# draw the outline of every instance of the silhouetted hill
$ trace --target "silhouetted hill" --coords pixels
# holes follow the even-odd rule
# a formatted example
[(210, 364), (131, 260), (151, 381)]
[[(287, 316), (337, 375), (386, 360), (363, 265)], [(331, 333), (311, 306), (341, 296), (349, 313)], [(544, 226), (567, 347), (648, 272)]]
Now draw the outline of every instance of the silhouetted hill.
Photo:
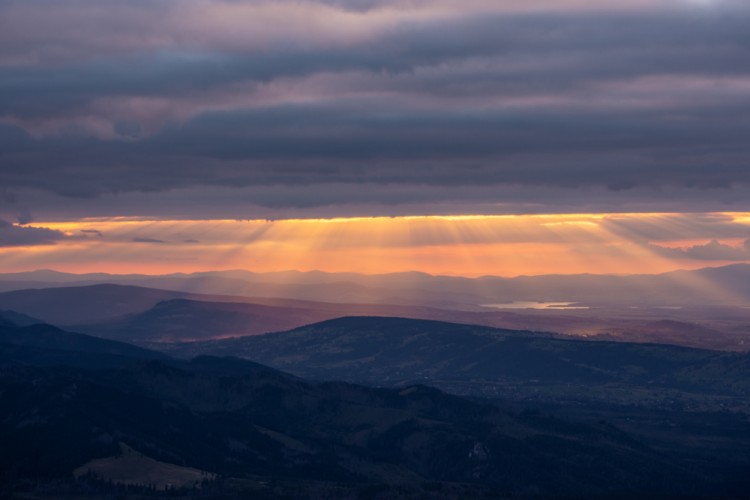
[(18, 313), (14, 311), (7, 311), (0, 311), (0, 324), (8, 324), (18, 326), (28, 326), (36, 324), (40, 324), (45, 323), (42, 321), (24, 314)]
[(134, 286), (102, 284), (84, 286), (20, 290), (0, 293), (0, 306), (36, 316), (49, 323), (69, 326), (102, 336), (129, 341), (187, 340), (235, 335), (244, 335), (283, 330), (327, 319), (356, 314), (379, 315), (412, 315), (429, 317), (451, 313), (431, 308), (374, 304), (331, 303), (291, 299), (198, 294)]
[[(76, 353), (80, 360), (91, 359), (96, 360), (97, 356), (106, 356), (110, 359), (120, 360), (118, 364), (127, 360), (150, 359), (165, 359), (166, 355), (128, 344), (65, 331), (53, 326), (44, 324), (37, 324), (23, 327), (11, 325), (0, 325), (0, 344), (5, 345), (5, 360), (19, 361), (21, 358), (8, 357), (10, 352), (9, 346), (32, 349), (18, 349), (12, 350), (28, 362), (32, 362), (34, 353), (39, 354), (39, 363), (46, 364), (59, 360), (61, 364), (65, 364), (67, 352)], [(93, 367), (108, 366), (108, 365), (97, 362)], [(81, 356), (82, 352), (91, 356)], [(81, 366), (80, 362), (75, 365)]]
[(750, 355), (701, 350), (667, 345), (584, 341), (535, 333), (432, 321), (376, 317), (352, 317), (332, 320), (281, 333), (175, 346), (171, 353), (187, 356), (203, 353), (237, 355), (306, 377), (322, 379), (336, 379), (384, 385), (424, 381), (459, 393), (490, 396), (502, 394), (511, 388), (538, 386), (537, 391), (558, 391), (560, 396), (593, 397), (626, 397), (634, 391), (679, 391), (747, 398), (750, 394)]
[(141, 359), (121, 354), (64, 350), (25, 346), (0, 342), (0, 364), (10, 364), (43, 367), (54, 367), (67, 366), (81, 369), (92, 370), (119, 368), (137, 363)]
[[(203, 339), (283, 330), (330, 318), (355, 315), (392, 316), (445, 321), (515, 329), (545, 331), (630, 342), (672, 343), (699, 348), (744, 351), (750, 349), (750, 311), (745, 307), (750, 297), (750, 265), (739, 264), (724, 267), (650, 275), (561, 275), (470, 278), (428, 275), (423, 273), (397, 273), (380, 275), (310, 272), (253, 273), (246, 271), (226, 271), (156, 276), (92, 274), (76, 275), (46, 271), (0, 275), (0, 288), (52, 286), (57, 288), (0, 293), (0, 307), (30, 315), (49, 323), (66, 326), (111, 338), (142, 343), (177, 338), (188, 332), (190, 320), (201, 326), (182, 339)], [(198, 302), (250, 303), (263, 306), (297, 309), (272, 316), (259, 311), (232, 311), (230, 306), (195, 305), (194, 310), (179, 312), (171, 322), (159, 318), (160, 302), (182, 299)], [(545, 303), (568, 303), (580, 309), (545, 308)], [(90, 287), (97, 283), (111, 283), (104, 288)], [(138, 334), (131, 337), (126, 332), (130, 329)], [(210, 307), (218, 309), (211, 318)]]
[[(495, 311), (482, 312), (447, 310), (428, 307), (379, 304), (337, 304), (286, 299), (247, 297), (232, 297), (233, 302), (221, 302), (216, 295), (212, 301), (177, 299), (163, 301), (142, 312), (97, 322), (70, 326), (74, 329), (102, 337), (149, 345), (154, 342), (174, 342), (216, 339), (288, 330), (315, 322), (352, 315), (373, 316), (394, 316), (490, 326), (503, 328), (555, 332), (574, 335), (584, 331), (592, 340), (605, 339), (629, 342), (657, 342), (705, 348), (746, 350), (750, 345), (743, 335), (732, 334), (685, 321), (623, 319), (581, 316), (550, 311), (525, 312)], [(131, 293), (137, 294), (140, 289), (131, 287)]]
[(496, 321), (509, 315), (502, 313), (478, 313), (442, 310), (422, 307), (369, 304), (337, 304), (281, 299), (245, 298), (237, 297), (235, 302), (201, 301), (182, 299), (166, 300), (143, 312), (96, 323), (77, 325), (76, 329), (99, 336), (137, 343), (195, 341), (257, 334), (286, 330), (325, 320), (351, 315), (369, 315), (389, 316), (400, 314), (407, 317), (428, 318), (464, 318), (468, 321), (492, 321), (491, 316), (497, 316)]
[[(683, 467), (610, 426), (575, 424), (548, 417), (511, 413), (471, 402), (420, 385), (396, 389), (371, 389), (344, 383), (310, 383), (261, 366), (230, 359), (202, 358), (189, 363), (150, 361), (118, 370), (80, 371), (70, 368), (0, 367), (0, 469), (18, 480), (63, 481), (87, 462), (120, 453), (120, 442), (157, 461), (247, 480), (280, 481), (320, 481), (354, 486), (372, 484), (397, 486), (402, 491), (419, 493), (426, 481), (436, 481), (466, 498), (493, 491), (495, 495), (569, 495), (589, 497), (611, 494), (685, 494), (715, 489), (723, 481)], [(320, 496), (308, 486), (303, 495), (309, 498)]]
[(39, 318), (51, 324), (66, 325), (90, 322), (142, 311), (151, 307), (160, 301), (184, 297), (184, 293), (171, 291), (106, 284), (88, 286), (22, 290), (0, 293), (0, 307), (10, 309)]
[(121, 339), (131, 342), (167, 342), (201, 340), (216, 338), (264, 333), (271, 331), (285, 330), (337, 316), (327, 310), (322, 310), (272, 306), (258, 304), (196, 301), (183, 299), (173, 299), (160, 302), (150, 309), (140, 313), (97, 324), (81, 325), (79, 329), (104, 337)]

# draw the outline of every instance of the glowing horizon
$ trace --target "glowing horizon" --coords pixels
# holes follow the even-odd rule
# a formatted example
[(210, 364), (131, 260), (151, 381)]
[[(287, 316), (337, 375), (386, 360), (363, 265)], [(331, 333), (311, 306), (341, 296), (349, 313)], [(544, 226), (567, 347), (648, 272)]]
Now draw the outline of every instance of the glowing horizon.
[(681, 214), (677, 213), (417, 216), (263, 220), (167, 220), (117, 217), (43, 222), (5, 227), (20, 243), (0, 247), (0, 273), (48, 269), (77, 273), (93, 272), (155, 274), (242, 269), (258, 272), (297, 271), (355, 272), (369, 274), (417, 271), (435, 275), (482, 276), (507, 276), (553, 274), (650, 274), (682, 269), (692, 269), (750, 261), (750, 252), (745, 242), (750, 235), (750, 213)]

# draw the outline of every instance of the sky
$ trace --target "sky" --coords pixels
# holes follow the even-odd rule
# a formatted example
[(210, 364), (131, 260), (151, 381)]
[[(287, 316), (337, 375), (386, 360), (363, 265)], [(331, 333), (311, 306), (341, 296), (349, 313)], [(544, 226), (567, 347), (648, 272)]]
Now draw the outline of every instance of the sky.
[(750, 201), (750, 3), (730, 0), (292, 0), (0, 0), (0, 272), (41, 268), (135, 272), (240, 267), (254, 270), (315, 269), (384, 272), (413, 269), (444, 274), (537, 274), (551, 272), (647, 272), (746, 261)]
[(380, 273), (419, 271), (443, 275), (481, 276), (490, 275), (503, 276), (586, 273), (628, 274), (633, 273), (659, 273), (681, 268), (691, 269), (750, 261), (750, 213), (662, 214), (590, 214), (374, 217), (317, 219), (243, 220), (164, 220), (132, 218), (110, 218), (0, 226), (4, 246), (0, 247), (0, 273), (53, 267), (60, 271), (158, 274), (233, 269), (244, 269), (260, 272), (292, 270), (309, 271)]

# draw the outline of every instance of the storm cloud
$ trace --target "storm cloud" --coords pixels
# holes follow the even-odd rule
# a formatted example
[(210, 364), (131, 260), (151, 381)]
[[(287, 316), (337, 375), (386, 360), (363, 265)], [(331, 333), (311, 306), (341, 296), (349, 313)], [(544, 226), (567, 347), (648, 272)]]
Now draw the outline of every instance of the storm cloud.
[(750, 57), (750, 9), (741, 2), (640, 1), (592, 3), (572, 0), (536, 3), (469, 1), (459, 9), (454, 2), (377, 0), (361, 1), (200, 2), (196, 0), (32, 2), (0, 0), (0, 184), (16, 201), (2, 203), (0, 214), (9, 219), (22, 211), (47, 212), (56, 196), (78, 200), (58, 207), (62, 211), (85, 205), (98, 215), (122, 215), (120, 199), (148, 198), (148, 203), (127, 205), (131, 215), (213, 211), (237, 217), (311, 212), (329, 215), (547, 211), (574, 210), (627, 211), (657, 207), (665, 211), (750, 210)]

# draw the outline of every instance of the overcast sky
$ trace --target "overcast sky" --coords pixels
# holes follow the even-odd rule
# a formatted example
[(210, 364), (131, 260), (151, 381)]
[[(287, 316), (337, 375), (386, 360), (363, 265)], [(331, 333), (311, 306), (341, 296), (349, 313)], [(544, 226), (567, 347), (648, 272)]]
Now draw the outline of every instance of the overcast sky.
[[(648, 272), (750, 261), (750, 2), (729, 0), (81, 0), (0, 0), (0, 272), (47, 267), (70, 270), (167, 271), (238, 267), (260, 270), (317, 269), (380, 272), (415, 269), (434, 273), (493, 274), (592, 272)], [(517, 218), (399, 217), (528, 214)], [(579, 214), (554, 218), (530, 214)]]
[(217, 0), (0, 0), (0, 218), (11, 222), (129, 215), (171, 218), (234, 218), (428, 214), (660, 211), (740, 211), (750, 209), (750, 11), (747, 1), (651, 0), (507, 0), (274, 0), (261, 1)]

